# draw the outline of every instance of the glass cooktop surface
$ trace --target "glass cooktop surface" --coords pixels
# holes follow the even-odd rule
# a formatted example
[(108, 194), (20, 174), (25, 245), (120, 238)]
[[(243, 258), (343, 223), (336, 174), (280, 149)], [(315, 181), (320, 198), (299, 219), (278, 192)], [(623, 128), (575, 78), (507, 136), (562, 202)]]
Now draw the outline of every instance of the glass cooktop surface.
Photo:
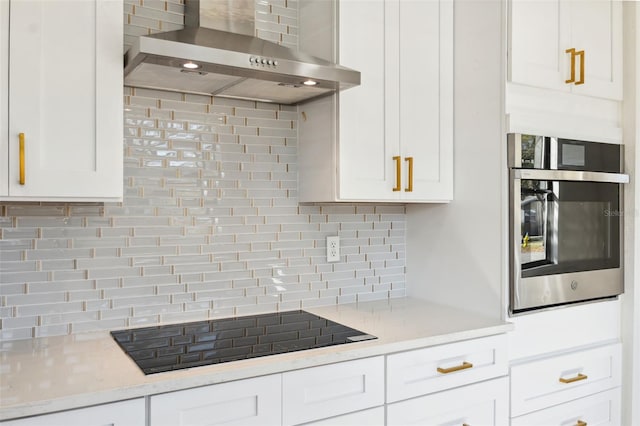
[(299, 310), (248, 316), (218, 319), (178, 324), (154, 326), (135, 329), (112, 331), (111, 335), (128, 356), (136, 363), (145, 374), (150, 374), (283, 353), (376, 339), (376, 337), (305, 311)]

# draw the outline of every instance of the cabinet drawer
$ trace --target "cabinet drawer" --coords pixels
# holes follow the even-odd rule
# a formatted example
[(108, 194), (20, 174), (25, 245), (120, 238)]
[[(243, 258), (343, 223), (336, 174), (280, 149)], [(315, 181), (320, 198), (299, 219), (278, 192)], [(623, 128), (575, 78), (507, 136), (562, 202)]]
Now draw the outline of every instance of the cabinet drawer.
[(503, 425), (508, 424), (508, 377), (482, 382), (413, 399), (390, 404), (387, 408), (387, 422), (388, 426), (413, 424), (428, 425)]
[(506, 335), (498, 335), (490, 337), (459, 342), (391, 355), (387, 357), (387, 402), (394, 402), (496, 377), (507, 375), (508, 369), (506, 351)]
[(12, 420), (1, 422), (2, 426), (41, 426), (45, 425), (50, 426), (120, 426), (145, 425), (145, 402), (143, 397), (131, 400), (75, 409), (51, 414), (41, 415), (22, 419)]
[(379, 426), (385, 426), (385, 408), (381, 406), (379, 407), (373, 408), (357, 412), (321, 420), (316, 422), (306, 423), (305, 426), (352, 426), (356, 425)]
[(384, 404), (384, 357), (377, 357), (339, 363), (290, 372), (283, 374), (283, 425), (289, 425), (297, 424), (339, 415)]
[(621, 424), (621, 402), (621, 393), (620, 388), (616, 388), (593, 395), (585, 397), (549, 408), (512, 419), (511, 426), (529, 426), (546, 425), (551, 426), (555, 425), (560, 426), (573, 425), (606, 426), (613, 426)]
[(621, 382), (621, 344), (613, 344), (511, 366), (511, 416), (514, 417), (562, 403), (619, 386)]
[(280, 393), (281, 379), (280, 374), (261, 377), (190, 389), (151, 396), (150, 401), (150, 426), (185, 426), (214, 425), (220, 424), (229, 425), (280, 425), (281, 413), (281, 397)]

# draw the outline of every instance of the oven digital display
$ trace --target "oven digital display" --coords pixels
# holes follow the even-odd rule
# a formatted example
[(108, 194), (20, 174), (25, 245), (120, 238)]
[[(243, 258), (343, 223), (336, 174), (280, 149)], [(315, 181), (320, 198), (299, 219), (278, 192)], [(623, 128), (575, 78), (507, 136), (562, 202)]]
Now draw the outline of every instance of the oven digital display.
[(585, 167), (585, 146), (576, 144), (569, 144), (565, 143), (561, 145), (562, 155), (562, 163), (564, 166)]

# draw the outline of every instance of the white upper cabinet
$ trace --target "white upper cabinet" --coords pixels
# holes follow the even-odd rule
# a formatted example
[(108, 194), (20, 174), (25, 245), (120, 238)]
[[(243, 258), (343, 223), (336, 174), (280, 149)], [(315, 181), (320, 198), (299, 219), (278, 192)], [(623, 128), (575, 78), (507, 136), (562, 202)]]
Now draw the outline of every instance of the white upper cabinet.
[[(9, 86), (2, 103), (8, 102), (8, 129), (2, 126), (4, 160), (0, 196), (14, 200), (69, 201), (118, 199), (122, 198), (122, 118), (122, 42), (123, 38), (122, 1), (104, 0), (35, 1), (11, 0), (9, 17), (3, 1), (2, 18), (2, 81), (4, 85), (8, 66)], [(8, 47), (5, 38), (7, 20), (10, 24)]]
[(373, 1), (365, 2), (340, 0), (339, 50), (340, 54), (339, 64), (361, 71), (361, 85), (339, 94), (339, 118), (338, 199), (397, 199), (399, 194), (392, 194), (391, 189), (395, 174), (392, 159), (394, 148), (398, 141), (386, 139), (388, 127), (385, 121), (385, 111), (392, 107), (391, 102), (386, 105), (385, 88), (385, 13), (388, 3), (383, 1)]
[[(1, 158), (5, 158), (8, 151), (8, 85), (9, 81), (8, 77), (9, 21), (9, 3), (6, 1), (0, 1), (0, 150)], [(8, 195), (8, 177), (7, 162), (6, 158), (0, 165), (0, 197), (4, 197)]]
[[(443, 202), (451, 200), (453, 195), (453, 2), (449, 0), (377, 0), (371, 1), (341, 0), (338, 5), (338, 63), (361, 72), (361, 85), (344, 91), (330, 100), (321, 100), (301, 106), (299, 161), (299, 198), (304, 202), (354, 201)], [(337, 119), (328, 117), (327, 111), (333, 111)], [(333, 126), (332, 132), (326, 129)]]
[(389, 118), (395, 122), (394, 114), (398, 114), (399, 128), (399, 154), (402, 158), (402, 198), (408, 201), (450, 201), (453, 196), (453, 1), (414, 0), (397, 2), (400, 16), (397, 21), (399, 38), (399, 90), (388, 86), (387, 91), (389, 98), (393, 100), (393, 93), (399, 93), (399, 108), (388, 113)]
[(620, 1), (612, 0), (592, 0), (588, 1), (554, 0), (537, 1), (529, 0), (510, 0), (509, 38), (509, 82), (600, 98), (615, 100), (622, 100), (622, 6)]

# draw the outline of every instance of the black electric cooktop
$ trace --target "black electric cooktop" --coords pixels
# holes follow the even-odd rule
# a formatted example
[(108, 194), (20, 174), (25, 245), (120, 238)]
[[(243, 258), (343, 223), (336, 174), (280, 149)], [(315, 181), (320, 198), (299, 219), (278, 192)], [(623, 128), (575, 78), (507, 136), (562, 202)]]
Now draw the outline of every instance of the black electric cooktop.
[(350, 343), (365, 340), (376, 339), (376, 337), (305, 311), (294, 311), (228, 318), (169, 325), (154, 326), (136, 329), (112, 331), (111, 335), (128, 356), (138, 365), (145, 374), (150, 374), (296, 351)]

